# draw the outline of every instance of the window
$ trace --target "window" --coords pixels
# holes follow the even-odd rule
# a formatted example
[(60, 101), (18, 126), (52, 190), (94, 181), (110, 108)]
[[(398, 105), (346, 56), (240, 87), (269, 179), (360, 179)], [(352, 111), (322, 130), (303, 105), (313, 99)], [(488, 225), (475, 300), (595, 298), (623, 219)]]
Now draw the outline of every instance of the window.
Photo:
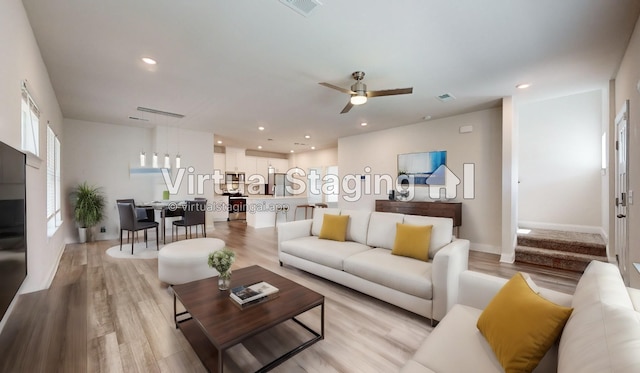
[(22, 141), (22, 150), (29, 152), (39, 157), (39, 123), (40, 111), (29, 93), (26, 86), (26, 82), (22, 82), (22, 87), (21, 123)]
[(50, 237), (62, 223), (61, 206), (61, 186), (60, 163), (60, 141), (51, 128), (47, 125), (47, 209), (48, 231)]

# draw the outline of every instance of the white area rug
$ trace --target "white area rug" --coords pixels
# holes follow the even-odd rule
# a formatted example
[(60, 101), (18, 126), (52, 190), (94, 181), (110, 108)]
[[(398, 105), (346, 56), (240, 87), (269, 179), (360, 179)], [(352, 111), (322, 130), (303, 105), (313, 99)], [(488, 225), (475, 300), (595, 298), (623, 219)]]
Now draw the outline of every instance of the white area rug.
[[(131, 242), (127, 243), (123, 240), (122, 251), (120, 251), (120, 245), (113, 246), (106, 250), (107, 254), (112, 257), (122, 259), (156, 259), (158, 255), (158, 251), (156, 249), (156, 241), (148, 240), (148, 248), (145, 247), (144, 241), (135, 243), (134, 246), (133, 256), (131, 253)], [(160, 244), (161, 249), (164, 245)]]

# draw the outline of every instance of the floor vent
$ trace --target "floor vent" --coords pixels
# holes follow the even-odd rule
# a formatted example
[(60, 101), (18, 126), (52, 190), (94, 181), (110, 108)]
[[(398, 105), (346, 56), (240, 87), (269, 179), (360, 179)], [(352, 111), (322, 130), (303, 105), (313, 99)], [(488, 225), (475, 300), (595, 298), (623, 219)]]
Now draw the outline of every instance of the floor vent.
[(284, 4), (298, 13), (306, 17), (310, 16), (318, 6), (322, 5), (321, 1), (315, 0), (280, 0), (280, 2)]

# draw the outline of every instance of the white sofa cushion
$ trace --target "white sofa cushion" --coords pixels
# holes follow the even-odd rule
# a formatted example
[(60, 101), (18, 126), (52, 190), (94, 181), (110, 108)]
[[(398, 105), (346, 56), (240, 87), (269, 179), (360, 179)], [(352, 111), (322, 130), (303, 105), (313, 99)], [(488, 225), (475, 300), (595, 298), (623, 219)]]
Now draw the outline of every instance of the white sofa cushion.
[(401, 373), (437, 373), (432, 370), (413, 360), (409, 360), (403, 367), (401, 371)]
[(324, 214), (340, 215), (340, 209), (334, 208), (314, 208), (313, 216), (312, 231), (312, 235), (319, 236), (322, 227), (324, 216)]
[(388, 250), (380, 248), (376, 248), (347, 257), (344, 261), (344, 271), (351, 274), (398, 291), (416, 296), (428, 300), (432, 299), (432, 284), (431, 275), (432, 263), (417, 260), (401, 256), (394, 255)]
[(449, 218), (434, 217), (410, 215), (405, 215), (403, 222), (406, 224), (423, 226), (428, 225), (432, 225), (431, 237), (429, 249), (429, 258), (433, 259), (436, 252), (448, 244), (452, 241), (453, 224), (453, 220)]
[(304, 259), (339, 270), (343, 270), (343, 263), (345, 259), (354, 254), (372, 249), (368, 246), (355, 242), (343, 242), (321, 239), (315, 236), (309, 236), (281, 242), (281, 251), (295, 256)]
[(572, 302), (574, 310), (566, 324), (560, 339), (558, 372), (638, 372), (640, 367), (640, 320), (617, 267), (613, 264), (596, 261), (591, 261), (578, 283)]
[(371, 212), (367, 210), (346, 210), (342, 209), (339, 215), (348, 215), (349, 219), (346, 237), (347, 241), (353, 241), (358, 242), (362, 244), (367, 244), (367, 234)]
[(586, 373), (614, 372), (619, 373), (636, 373), (640, 371), (640, 323), (637, 312), (631, 309), (598, 302), (573, 311), (572, 315), (566, 324), (560, 340), (558, 368), (558, 373), (571, 373), (575, 372)]
[[(483, 310), (458, 304), (452, 308), (415, 353), (411, 364), (406, 364), (400, 373), (413, 373), (426, 372), (451, 373), (468, 372), (485, 373), (498, 372), (503, 373), (504, 371), (488, 343), (477, 328), (476, 323)], [(533, 372), (539, 373), (555, 372), (558, 350), (555, 344), (548, 351)], [(424, 369), (420, 369), (421, 365)]]
[(605, 303), (626, 308), (633, 309), (633, 304), (620, 274), (619, 270), (615, 265), (594, 260), (588, 265), (578, 283), (575, 290), (572, 302), (572, 307), (576, 309), (580, 309), (594, 303)]
[[(475, 372), (486, 372), (505, 373), (489, 345), (476, 327), (476, 323), (482, 311), (474, 308), (462, 305), (455, 305), (432, 332), (415, 353), (413, 360), (418, 363), (435, 372), (444, 373)], [(406, 373), (410, 371), (402, 369), (401, 373)]]
[(395, 241), (396, 229), (396, 223), (402, 223), (404, 219), (404, 215), (402, 214), (381, 212), (372, 212), (370, 218), (367, 239), (367, 244), (372, 247), (376, 247), (391, 250), (393, 247)]

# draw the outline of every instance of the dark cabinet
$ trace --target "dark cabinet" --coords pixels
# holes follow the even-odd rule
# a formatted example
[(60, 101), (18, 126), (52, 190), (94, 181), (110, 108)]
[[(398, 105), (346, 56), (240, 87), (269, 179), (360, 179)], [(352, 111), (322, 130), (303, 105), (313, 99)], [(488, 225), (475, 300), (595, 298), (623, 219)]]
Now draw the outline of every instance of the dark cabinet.
[(375, 210), (382, 212), (390, 212), (406, 214), (449, 218), (453, 219), (453, 226), (457, 227), (461, 226), (462, 214), (462, 203), (457, 202), (439, 202), (417, 201), (376, 200), (376, 205)]

